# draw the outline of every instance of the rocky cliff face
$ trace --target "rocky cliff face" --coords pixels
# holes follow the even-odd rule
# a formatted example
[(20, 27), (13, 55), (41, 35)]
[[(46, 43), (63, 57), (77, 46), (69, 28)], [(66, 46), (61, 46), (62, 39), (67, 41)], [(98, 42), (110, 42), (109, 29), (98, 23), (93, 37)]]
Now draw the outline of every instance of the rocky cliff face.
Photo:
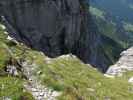
[(1, 0), (0, 3), (0, 10), (1, 19), (7, 27), (8, 30), (11, 36), (33, 48), (44, 52), (47, 55), (51, 57), (55, 57), (64, 54), (68, 53), (72, 53), (76, 55), (84, 61), (84, 62), (89, 63), (97, 67), (102, 71), (106, 71), (108, 67), (107, 66), (112, 63), (112, 61), (103, 46), (103, 42), (100, 34), (98, 34), (96, 30), (97, 28), (93, 22), (90, 15), (88, 11), (88, 7), (89, 7), (87, 0), (12, 0), (14, 1), (8, 0)]
[(106, 73), (110, 75), (112, 75), (121, 76), (124, 72), (133, 71), (133, 47), (130, 47), (130, 48), (126, 50), (121, 53), (121, 56), (117, 63), (113, 65), (108, 69)]
[(39, 50), (43, 51), (48, 55), (52, 57), (54, 57), (62, 54), (63, 53), (67, 53), (71, 51), (71, 50), (74, 46), (79, 40), (81, 33), (80, 31), (83, 20), (85, 20), (84, 16), (81, 15), (81, 12), (86, 15), (82, 4), (77, 0), (38, 0), (40, 1), (34, 0), (18, 0), (12, 1), (8, 0), (1, 1), (1, 5), (2, 5), (4, 9), (3, 10), (4, 19), (10, 30), (13, 36), (14, 36), (18, 39), (19, 38), (27, 44), (32, 47)]

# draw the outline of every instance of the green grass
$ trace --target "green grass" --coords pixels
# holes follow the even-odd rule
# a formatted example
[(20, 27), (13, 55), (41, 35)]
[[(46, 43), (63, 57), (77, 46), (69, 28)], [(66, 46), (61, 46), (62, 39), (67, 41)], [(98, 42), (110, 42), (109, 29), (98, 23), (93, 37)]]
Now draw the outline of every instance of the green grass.
[(3, 66), (5, 62), (8, 58), (9, 58), (7, 52), (6, 52), (4, 47), (3, 46), (3, 45), (5, 42), (6, 35), (2, 33), (4, 32), (1, 28), (0, 30), (0, 70), (5, 66)]
[(123, 76), (118, 78), (122, 79), (120, 80), (123, 80), (128, 81), (132, 76), (133, 78), (133, 71), (128, 71), (124, 73), (123, 72)]
[[(62, 91), (63, 93), (59, 98), (59, 100), (77, 100), (82, 98), (84, 100), (94, 100), (98, 99), (99, 100), (103, 100), (108, 97), (112, 99), (110, 100), (132, 100), (133, 96), (133, 94), (128, 90), (130, 86), (127, 82), (120, 79), (108, 79), (103, 76), (104, 75), (100, 73), (96, 70), (83, 64), (82, 64), (80, 60), (71, 58), (67, 59), (63, 59), (62, 57), (61, 59), (57, 58), (59, 59), (55, 59), (48, 65), (42, 65), (38, 68), (38, 72), (40, 69), (42, 72), (42, 74), (38, 76), (41, 81), (42, 79), (42, 83), (47, 85), (50, 87), (51, 87), (56, 90)], [(38, 57), (37, 59), (39, 59)]]
[(0, 100), (6, 100), (3, 98), (10, 98), (12, 100), (34, 100), (33, 96), (25, 90), (25, 92), (23, 91), (24, 89), (23, 84), (24, 80), (20, 78), (16, 78), (8, 75), (5, 71), (4, 69), (6, 66), (7, 61), (8, 61), (11, 56), (10, 52), (7, 50), (12, 50), (13, 54), (14, 52), (14, 57), (18, 57), (16, 56), (22, 52), (21, 48), (22, 50), (22, 45), (21, 47), (17, 45), (16, 46), (10, 45), (13, 43), (5, 38), (7, 38), (7, 36), (8, 35), (4, 34), (4, 30), (0, 28)]
[[(3, 69), (5, 65), (5, 63), (9, 58), (11, 56), (8, 50), (7, 49), (11, 50), (12, 51), (15, 58), (20, 59), (18, 58), (23, 58), (29, 61), (30, 62), (34, 61), (34, 62), (37, 66), (34, 73), (42, 83), (43, 84), (55, 90), (59, 91), (63, 94), (57, 98), (59, 99), (57, 100), (106, 100), (104, 99), (109, 98), (112, 100), (132, 100), (133, 96), (133, 93), (128, 89), (132, 87), (133, 87), (132, 85), (128, 84), (127, 80), (121, 78), (111, 79), (106, 78), (103, 74), (99, 72), (90, 65), (86, 65), (82, 63), (79, 59), (71, 57), (67, 57), (67, 58), (60, 57), (53, 59), (51, 59), (50, 63), (47, 63), (46, 58), (46, 56), (39, 52), (34, 50), (30, 49), (23, 45), (18, 44), (20, 45), (11, 46), (8, 40), (6, 40), (6, 35), (3, 34), (3, 30), (0, 33), (0, 56), (1, 54), (0, 61), (0, 68)], [(25, 100), (33, 100), (32, 96), (28, 93), (23, 92), (23, 88), (22, 83), (23, 85), (23, 80), (9, 76), (0, 76), (0, 97), (4, 96), (13, 98), (13, 100), (22, 100), (19, 98), (29, 98)], [(26, 51), (24, 55), (19, 55), (24, 51), (22, 50), (26, 49)], [(41, 72), (42, 73), (38, 74), (37, 74), (40, 70)], [(4, 85), (4, 86), (3, 90), (1, 87)]]
[(5, 50), (5, 49), (0, 47), (0, 69), (1, 69), (6, 66), (4, 65), (6, 60), (8, 60), (9, 57)]
[(25, 98), (29, 98), (25, 100), (33, 100), (33, 99), (32, 95), (27, 92), (23, 92), (23, 87), (22, 82), (23, 84), (22, 80), (15, 78), (14, 78), (10, 76), (6, 77), (0, 77), (0, 100), (5, 97), (11, 98), (13, 100), (20, 100), (25, 97)]

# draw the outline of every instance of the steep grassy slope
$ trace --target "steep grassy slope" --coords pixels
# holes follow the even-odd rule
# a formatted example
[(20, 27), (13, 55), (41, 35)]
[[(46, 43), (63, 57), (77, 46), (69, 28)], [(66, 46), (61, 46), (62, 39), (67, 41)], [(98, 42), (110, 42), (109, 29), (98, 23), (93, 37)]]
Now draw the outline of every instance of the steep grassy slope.
[[(117, 78), (119, 79), (109, 79), (107, 78), (102, 74), (95, 69), (90, 66), (92, 65), (86, 65), (84, 64), (78, 59), (74, 56), (69, 55), (63, 56), (57, 58), (51, 59), (47, 57), (42, 53), (31, 49), (19, 43), (18, 46), (16, 43), (16, 45), (10, 41), (6, 39), (7, 37), (3, 30), (1, 30), (0, 35), (0, 56), (1, 54), (0, 61), (0, 66), (1, 72), (3, 72), (4, 74), (4, 70), (5, 62), (10, 58), (8, 57), (12, 56), (16, 59), (23, 59), (27, 61), (29, 63), (33, 63), (37, 65), (34, 69), (34, 73), (38, 78), (38, 80), (41, 80), (42, 84), (46, 85), (51, 88), (55, 90), (59, 91), (63, 94), (57, 99), (62, 100), (103, 100), (107, 99), (116, 100), (132, 100), (133, 96), (133, 94), (129, 89), (129, 88), (133, 87), (124, 80)], [(23, 92), (23, 84), (22, 86), (23, 80), (20, 78), (16, 78), (9, 76), (5, 73), (4, 75), (0, 75), (0, 97), (4, 96), (13, 98), (13, 100), (20, 100), (21, 95), (28, 95), (24, 93)], [(4, 84), (4, 89), (1, 88)], [(12, 53), (14, 55), (11, 55), (11, 51)], [(26, 99), (29, 100), (31, 99)]]
[(17, 49), (19, 47), (15, 46), (17, 47), (11, 47), (12, 43), (8, 40), (6, 38), (7, 36), (2, 29), (1, 24), (0, 27), (0, 100), (5, 100), (9, 98), (9, 99), (14, 100), (34, 100), (31, 94), (26, 91), (23, 86), (23, 84), (24, 80), (20, 78), (9, 76), (11, 75), (7, 75), (9, 74), (5, 72), (6, 63), (9, 59), (11, 56), (11, 55), (8, 50), (9, 49), (13, 49), (18, 52)]
[(78, 59), (69, 58), (64, 58), (60, 57), (51, 61), (51, 63), (47, 65), (42, 65), (39, 69), (38, 67), (38, 71), (42, 71), (41, 75), (37, 75), (40, 77), (38, 78), (42, 80), (42, 83), (46, 84), (51, 87), (57, 90), (62, 91), (63, 91), (63, 93), (61, 97), (58, 98), (61, 100), (75, 100), (79, 99), (88, 100), (97, 100), (95, 99), (103, 100), (107, 98), (109, 98), (112, 100), (116, 100), (121, 99), (119, 100), (124, 100), (127, 98), (130, 100), (132, 99), (132, 93), (128, 90), (130, 87), (130, 85), (125, 81), (118, 79), (108, 79), (106, 78), (100, 73), (96, 70), (94, 69), (90, 66), (90, 67), (81, 63)]

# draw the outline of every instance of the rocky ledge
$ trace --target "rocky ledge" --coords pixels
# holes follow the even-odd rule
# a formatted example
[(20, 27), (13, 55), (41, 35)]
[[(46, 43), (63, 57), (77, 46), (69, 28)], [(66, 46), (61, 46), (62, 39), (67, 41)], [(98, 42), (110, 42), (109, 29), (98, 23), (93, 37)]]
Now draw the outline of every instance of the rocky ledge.
[(106, 73), (110, 75), (116, 76), (120, 76), (125, 72), (129, 71), (133, 71), (133, 47), (130, 48), (124, 51), (120, 54), (121, 56), (117, 63), (111, 66)]

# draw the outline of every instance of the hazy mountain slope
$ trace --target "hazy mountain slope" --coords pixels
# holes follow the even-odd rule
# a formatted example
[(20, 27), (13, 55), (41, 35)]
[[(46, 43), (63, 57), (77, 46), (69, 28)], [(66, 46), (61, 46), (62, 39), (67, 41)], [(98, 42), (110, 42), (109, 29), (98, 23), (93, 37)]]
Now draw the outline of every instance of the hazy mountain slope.
[[(99, 0), (101, 1), (95, 0), (91, 0), (90, 5), (92, 6), (91, 8), (94, 13), (97, 9), (97, 11), (102, 12), (102, 18), (98, 17), (96, 17), (96, 22), (99, 28), (100, 32), (104, 34), (110, 38), (116, 41), (117, 42), (122, 44), (124, 48), (130, 47), (133, 43), (132, 39), (133, 37), (132, 24), (133, 22), (132, 17), (133, 15), (132, 10), (133, 12), (132, 6), (133, 2), (130, 0), (109, 0), (111, 1), (103, 0)], [(95, 16), (99, 16), (97, 12), (97, 15), (93, 13), (94, 17), (95, 20)]]
[(109, 13), (113, 16), (114, 16), (118, 19), (117, 20), (123, 21), (122, 20), (130, 22), (133, 22), (132, 17), (133, 15), (132, 10), (133, 12), (132, 4), (133, 6), (133, 1), (129, 0), (116, 0), (118, 1), (114, 0), (108, 0), (110, 1), (104, 0), (99, 0), (101, 1), (97, 0), (90, 0), (90, 3), (95, 6), (99, 8), (100, 9), (104, 10)]

